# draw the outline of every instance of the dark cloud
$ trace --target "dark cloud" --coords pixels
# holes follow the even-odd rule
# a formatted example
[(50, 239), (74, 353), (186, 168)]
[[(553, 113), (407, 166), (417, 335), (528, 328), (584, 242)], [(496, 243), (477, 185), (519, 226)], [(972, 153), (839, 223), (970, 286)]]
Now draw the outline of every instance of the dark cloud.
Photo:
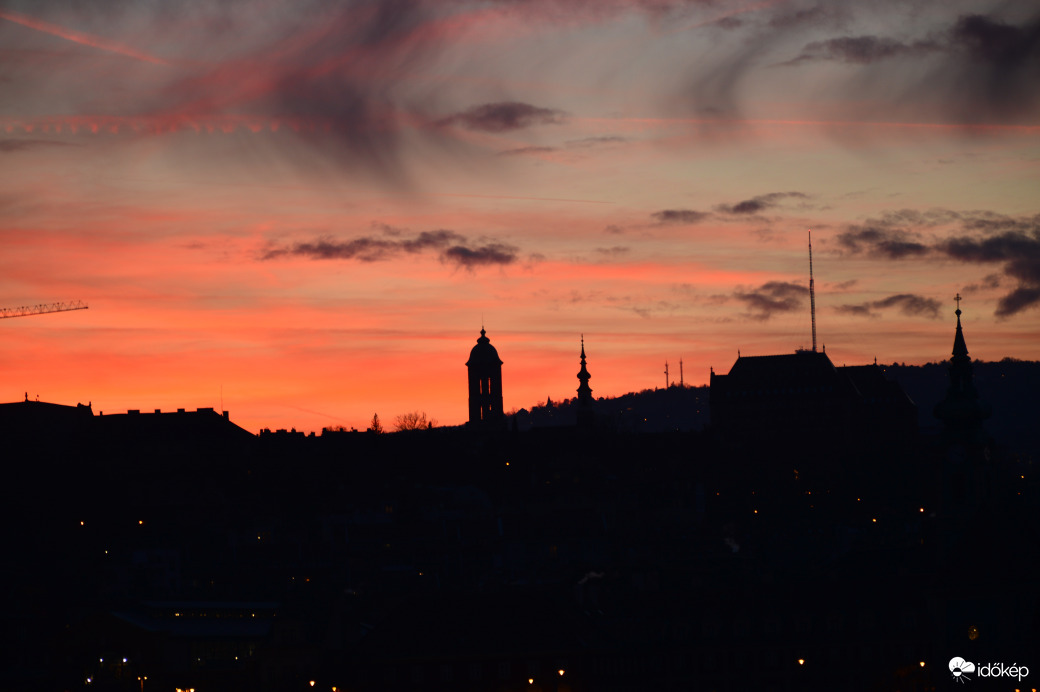
[[(1040, 104), (1040, 91), (1034, 87), (1040, 80), (1040, 16), (1034, 8), (1032, 17), (1016, 25), (994, 17), (978, 14), (962, 15), (944, 29), (906, 40), (882, 35), (841, 36), (807, 43), (796, 57), (782, 64), (792, 66), (815, 61), (833, 61), (861, 67), (861, 71), (835, 87), (860, 101), (877, 104), (877, 114), (893, 119), (903, 110), (911, 117), (926, 117), (969, 124), (1014, 123), (1033, 124)], [(905, 79), (892, 79), (894, 64), (905, 64), (908, 68)]]
[(520, 102), (499, 102), (480, 105), (455, 114), (441, 120), (441, 124), (450, 125), (458, 125), (467, 129), (491, 132), (503, 132), (522, 129), (538, 125), (557, 124), (564, 122), (565, 114), (562, 110), (539, 107)]
[(621, 227), (612, 223), (604, 228), (604, 233), (613, 234), (622, 234), (626, 231)]
[(928, 246), (917, 240), (908, 231), (868, 225), (850, 225), (848, 230), (838, 235), (837, 240), (844, 247), (854, 253), (865, 252), (873, 256), (895, 259), (925, 255), (929, 250)]
[[(1040, 306), (1040, 214), (1029, 216), (1009, 216), (990, 211), (957, 212), (941, 209), (924, 211), (902, 210), (887, 213), (860, 225), (850, 225), (836, 237), (841, 247), (852, 254), (862, 254), (889, 259), (923, 258), (928, 257), (978, 265), (1002, 264), (1002, 276), (989, 274), (981, 285), (973, 284), (964, 290), (1005, 286), (1004, 277), (1015, 284), (999, 299), (996, 313), (998, 317), (1006, 318), (1031, 307)], [(926, 240), (917, 229), (930, 229), (952, 225), (959, 227), (963, 235)]]
[(554, 147), (544, 146), (530, 146), (524, 147), (500, 151), (497, 155), (502, 156), (535, 155), (556, 152), (558, 150)]
[(596, 248), (596, 252), (602, 255), (610, 257), (616, 257), (630, 253), (630, 247), (620, 246), (614, 246), (609, 248)]
[(942, 304), (938, 300), (913, 294), (896, 294), (885, 298), (856, 305), (843, 305), (838, 307), (837, 311), (842, 313), (863, 316), (875, 316), (873, 310), (897, 307), (904, 314), (910, 316), (924, 316), (938, 319)]
[(479, 247), (471, 248), (459, 245), (448, 248), (441, 253), (441, 262), (451, 263), (463, 268), (470, 269), (479, 266), (512, 264), (517, 258), (518, 247), (500, 243), (492, 243)]
[(1029, 60), (1035, 60), (1040, 49), (1040, 22), (1035, 20), (1023, 27), (1013, 26), (982, 15), (973, 14), (961, 16), (949, 32), (951, 45), (965, 49), (975, 59), (981, 62), (1001, 66), (1007, 69), (1017, 69)]
[(759, 320), (767, 320), (776, 313), (789, 312), (799, 309), (808, 293), (808, 287), (788, 282), (771, 281), (766, 283), (754, 290), (734, 292), (733, 297), (746, 304), (750, 316)]
[(975, 237), (963, 236), (941, 241), (936, 248), (946, 255), (961, 262), (977, 264), (1002, 263), (1004, 275), (1017, 281), (1018, 285), (998, 301), (996, 316), (1007, 318), (1027, 308), (1040, 305), (1040, 214), (1032, 219), (1033, 228), (1030, 232), (1009, 231), (986, 237)]
[(838, 313), (859, 316), (869, 317), (876, 315), (871, 310), (868, 303), (854, 305), (847, 304), (839, 306), (835, 309)]
[(627, 137), (609, 135), (607, 136), (598, 136), (588, 137), (580, 139), (567, 141), (565, 145), (570, 148), (587, 148), (599, 146), (623, 143), (629, 141)]
[(941, 50), (942, 46), (933, 41), (926, 40), (909, 43), (904, 43), (890, 38), (867, 35), (853, 37), (842, 37), (810, 43), (803, 48), (802, 52), (792, 63), (815, 60), (831, 60), (859, 64), (868, 64), (897, 57), (920, 56)]
[(711, 213), (693, 210), (681, 209), (672, 209), (655, 212), (651, 215), (659, 224), (696, 224), (710, 217)]
[(442, 262), (469, 269), (480, 266), (510, 264), (517, 259), (518, 248), (504, 243), (490, 243), (478, 246), (470, 246), (465, 236), (450, 230), (423, 231), (409, 238), (401, 238), (401, 231), (388, 226), (390, 238), (365, 236), (343, 240), (330, 237), (322, 237), (315, 241), (296, 243), (288, 247), (270, 247), (260, 256), (264, 261), (293, 256), (321, 260), (355, 260), (365, 262), (385, 261), (401, 255), (435, 251)]
[(70, 146), (72, 143), (53, 140), (23, 139), (0, 139), (0, 153), (10, 153), (28, 151), (35, 149), (53, 147)]
[(760, 195), (733, 205), (720, 204), (715, 207), (716, 210), (724, 213), (736, 215), (751, 215), (779, 205), (780, 201), (786, 198), (808, 198), (806, 194), (798, 192), (777, 192)]

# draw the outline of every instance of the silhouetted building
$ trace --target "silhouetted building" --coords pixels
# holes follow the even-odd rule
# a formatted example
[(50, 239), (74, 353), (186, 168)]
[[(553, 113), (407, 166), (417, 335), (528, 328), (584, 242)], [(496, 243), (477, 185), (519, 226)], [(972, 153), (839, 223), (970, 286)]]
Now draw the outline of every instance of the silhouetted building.
[(727, 375), (710, 374), (710, 404), (712, 425), (726, 440), (741, 441), (750, 433), (772, 436), (796, 435), (811, 430), (819, 437), (840, 440), (850, 433), (868, 435), (873, 439), (908, 434), (916, 430), (916, 406), (896, 383), (886, 379), (877, 365), (836, 368), (825, 352), (799, 350), (792, 354), (739, 357)]
[(495, 347), (491, 345), (483, 327), (476, 344), (472, 349), (466, 365), (468, 370), (469, 406), (469, 424), (474, 425), (496, 426), (504, 423), (501, 368), (502, 362)]

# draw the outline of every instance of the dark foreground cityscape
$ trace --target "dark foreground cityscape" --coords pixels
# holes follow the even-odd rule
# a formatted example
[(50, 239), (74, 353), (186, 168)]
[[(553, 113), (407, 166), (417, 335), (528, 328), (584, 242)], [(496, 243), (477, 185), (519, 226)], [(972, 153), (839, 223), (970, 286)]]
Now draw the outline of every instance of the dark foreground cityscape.
[[(502, 361), (483, 330), (468, 360), (470, 425), (386, 433), (327, 429), (319, 435), (265, 430), (258, 437), (234, 425), (228, 413), (207, 409), (96, 415), (89, 405), (68, 406), (29, 400), (0, 405), (5, 465), (0, 690), (278, 691), (467, 690), (477, 691), (738, 690), (1030, 690), (1040, 686), (1040, 528), (1035, 443), (1010, 445), (989, 432), (996, 403), (977, 387), (959, 310), (945, 384), (933, 401), (913, 400), (882, 366), (835, 367), (825, 352), (739, 357), (728, 374), (712, 373), (710, 388), (675, 387), (617, 399), (594, 399), (583, 342), (576, 399), (504, 415)], [(922, 409), (935, 413), (936, 427), (919, 426)], [(1024, 415), (1040, 423), (1034, 395)]]

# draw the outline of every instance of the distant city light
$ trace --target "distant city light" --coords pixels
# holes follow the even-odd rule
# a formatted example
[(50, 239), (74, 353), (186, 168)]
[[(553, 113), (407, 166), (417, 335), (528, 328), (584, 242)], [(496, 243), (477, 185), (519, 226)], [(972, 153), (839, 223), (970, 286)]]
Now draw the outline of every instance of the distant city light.
[(920, 661), (919, 664), (920, 667), (923, 668), (925, 667), (925, 663), (924, 661)]
[(314, 687), (316, 683), (316, 681), (312, 680), (309, 681), (309, 686)]
[(558, 673), (561, 677), (564, 676), (565, 672), (565, 670), (564, 669), (560, 669), (559, 668)]
[(799, 665), (804, 665), (805, 660), (801, 658), (797, 660)]
[(139, 525), (143, 525), (143, 520), (139, 520)]
[(528, 681), (529, 684), (533, 684), (534, 681), (533, 678), (529, 678)]

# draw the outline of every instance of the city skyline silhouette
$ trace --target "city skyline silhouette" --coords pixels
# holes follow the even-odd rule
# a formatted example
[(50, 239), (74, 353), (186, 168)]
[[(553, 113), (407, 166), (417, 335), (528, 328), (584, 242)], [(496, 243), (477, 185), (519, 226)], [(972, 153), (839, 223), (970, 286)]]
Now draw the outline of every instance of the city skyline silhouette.
[(0, 491), (0, 689), (30, 692), (629, 692), (633, 690), (856, 690), (1035, 689), (1040, 672), (1038, 408), (1040, 381), (1040, 14), (1029, 3), (875, 3), (495, 0), (179, 0), (5, 0), (0, 7), (0, 443), (5, 475)]
[(596, 396), (613, 396), (661, 385), (662, 363), (684, 361), (684, 382), (701, 386), (742, 353), (761, 356), (810, 347), (805, 231), (813, 229), (819, 335), (836, 363), (930, 362), (945, 331), (942, 308), (959, 292), (971, 306), (976, 357), (1040, 360), (1035, 187), (1038, 145), (1035, 48), (1025, 7), (893, 9), (902, 30), (890, 32), (885, 8), (711, 7), (678, 2), (555, 9), (552, 2), (514, 9), (411, 1), (394, 4), (295, 2), (270, 17), (201, 0), (185, 13), (16, 0), (0, 11), (0, 37), (12, 57), (0, 119), (0, 176), (6, 248), (0, 278), (5, 307), (78, 298), (92, 310), (3, 322), (6, 402), (26, 392), (57, 403), (93, 400), (96, 409), (207, 407), (231, 409), (245, 429), (364, 427), (376, 410), (385, 418), (420, 409), (447, 426), (468, 420), (459, 398), (457, 346), (482, 322), (511, 357), (505, 410), (570, 396), (571, 340), (582, 333), (597, 343)]

